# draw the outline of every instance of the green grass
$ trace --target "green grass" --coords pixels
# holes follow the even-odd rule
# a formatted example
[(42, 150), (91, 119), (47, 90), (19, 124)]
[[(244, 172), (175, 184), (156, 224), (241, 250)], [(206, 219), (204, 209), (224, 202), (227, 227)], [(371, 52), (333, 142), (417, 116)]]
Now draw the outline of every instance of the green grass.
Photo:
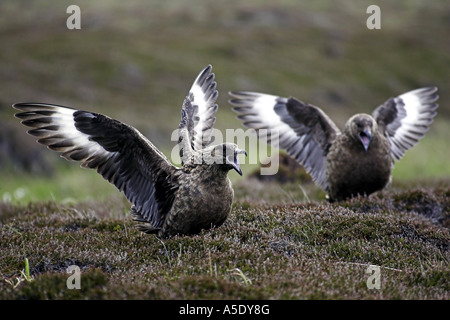
[[(0, 200), (8, 202), (25, 204), (29, 202), (38, 201), (49, 201), (74, 202), (90, 200), (90, 199), (103, 200), (113, 195), (116, 196), (119, 192), (114, 186), (105, 180), (97, 173), (93, 170), (86, 170), (74, 165), (63, 169), (59, 170), (52, 177), (32, 176), (26, 174), (18, 175), (5, 174), (2, 178), (2, 182), (0, 186)], [(60, 161), (66, 161), (61, 159)]]
[(450, 148), (443, 147), (448, 143), (447, 133), (449, 127), (447, 121), (438, 118), (432, 125), (432, 127), (425, 137), (413, 148), (407, 152), (404, 157), (397, 162), (393, 171), (393, 179), (412, 181), (419, 180), (445, 178), (450, 177), (450, 167), (448, 159), (450, 159)]

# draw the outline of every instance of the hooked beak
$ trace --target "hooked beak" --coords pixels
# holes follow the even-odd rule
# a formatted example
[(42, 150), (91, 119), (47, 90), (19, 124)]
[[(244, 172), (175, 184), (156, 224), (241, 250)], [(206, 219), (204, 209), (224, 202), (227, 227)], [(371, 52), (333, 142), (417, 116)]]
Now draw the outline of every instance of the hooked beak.
[(361, 142), (362, 143), (365, 150), (367, 153), (369, 145), (372, 139), (372, 135), (370, 129), (365, 129), (365, 130), (359, 133), (359, 138)]
[(239, 163), (237, 155), (240, 154), (245, 154), (245, 156), (247, 156), (247, 152), (244, 150), (236, 149), (234, 153), (234, 158), (232, 162), (229, 162), (229, 163), (238, 174), (242, 176), (242, 171), (239, 165)]

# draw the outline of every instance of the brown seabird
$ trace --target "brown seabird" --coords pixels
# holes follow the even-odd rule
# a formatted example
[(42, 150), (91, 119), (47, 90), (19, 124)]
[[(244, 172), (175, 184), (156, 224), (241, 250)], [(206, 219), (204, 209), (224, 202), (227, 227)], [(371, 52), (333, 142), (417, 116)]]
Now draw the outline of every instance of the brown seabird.
[(200, 72), (183, 103), (178, 133), (179, 139), (178, 144), (182, 161), (182, 168), (175, 167), (152, 143), (133, 127), (101, 114), (51, 104), (37, 103), (19, 103), (12, 106), (22, 112), (15, 115), (25, 125), (33, 128), (28, 133), (38, 137), (38, 142), (57, 152), (61, 152), (63, 157), (69, 160), (81, 161), (81, 167), (94, 169), (122, 192), (133, 205), (132, 210), (133, 219), (139, 223), (139, 230), (148, 233), (154, 233), (163, 238), (179, 235), (198, 233), (202, 230), (220, 226), (230, 213), (234, 195), (233, 189), (227, 174), (229, 170), (234, 169), (242, 176), (237, 154), (246, 153), (233, 144), (210, 145), (217, 107), (216, 101), (218, 93), (210, 64)]
[(279, 148), (284, 149), (304, 167), (317, 185), (327, 192), (330, 201), (340, 201), (358, 195), (367, 195), (380, 190), (387, 186), (391, 179), (391, 172), (395, 161), (399, 160), (407, 150), (413, 147), (424, 135), (428, 130), (436, 113), (438, 95), (436, 86), (414, 90), (388, 100), (373, 111), (372, 115), (366, 114), (355, 114), (346, 123), (342, 133), (331, 119), (318, 107), (305, 103), (295, 98), (285, 98), (261, 93), (240, 91), (229, 93), (234, 98), (229, 101), (234, 107), (233, 109), (246, 127), (255, 129), (259, 136)]

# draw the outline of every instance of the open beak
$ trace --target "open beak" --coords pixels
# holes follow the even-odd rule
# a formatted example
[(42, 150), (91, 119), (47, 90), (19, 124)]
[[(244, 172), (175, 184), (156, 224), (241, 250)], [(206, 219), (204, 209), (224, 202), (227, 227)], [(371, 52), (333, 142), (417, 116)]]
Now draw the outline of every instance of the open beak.
[(365, 129), (365, 130), (359, 133), (359, 138), (364, 147), (364, 148), (367, 153), (369, 145), (372, 139), (372, 135), (370, 129)]
[(240, 154), (245, 154), (245, 156), (247, 156), (247, 152), (244, 150), (236, 149), (234, 154), (234, 158), (232, 162), (230, 162), (230, 163), (234, 170), (236, 170), (237, 173), (242, 176), (242, 171), (239, 165), (239, 163), (237, 155)]

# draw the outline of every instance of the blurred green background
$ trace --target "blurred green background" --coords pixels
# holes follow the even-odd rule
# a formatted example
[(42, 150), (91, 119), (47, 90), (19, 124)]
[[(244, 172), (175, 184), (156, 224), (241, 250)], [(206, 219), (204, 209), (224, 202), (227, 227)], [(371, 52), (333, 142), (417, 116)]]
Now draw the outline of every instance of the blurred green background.
[[(440, 95), (438, 115), (428, 135), (398, 163), (394, 171), (394, 180), (413, 184), (450, 177), (450, 129), (450, 80), (450, 1), (298, 1), (294, 0), (272, 1), (183, 1), (179, 0), (127, 1), (51, 1), (41, 0), (29, 1), (3, 0), (0, 5), (0, 201), (59, 200), (83, 200), (90, 197), (105, 198), (118, 192), (93, 171), (80, 169), (78, 164), (60, 159), (57, 154), (34, 142), (34, 138), (25, 134), (26, 129), (13, 116), (12, 104), (19, 102), (47, 102), (103, 113), (136, 127), (169, 157), (175, 143), (169, 139), (179, 122), (181, 104), (198, 72), (208, 64), (212, 64), (220, 93), (216, 129), (241, 128), (229, 104), (227, 92), (233, 90), (251, 90), (286, 96), (293, 96), (320, 107), (341, 127), (350, 116), (357, 112), (370, 112), (390, 97), (424, 86), (438, 86)], [(366, 27), (367, 7), (375, 3), (381, 8), (381, 30), (370, 30)], [(81, 8), (81, 30), (68, 30), (66, 9), (73, 3)], [(242, 178), (230, 172), (230, 178), (238, 184)], [(256, 166), (244, 165), (242, 170), (248, 174)]]

